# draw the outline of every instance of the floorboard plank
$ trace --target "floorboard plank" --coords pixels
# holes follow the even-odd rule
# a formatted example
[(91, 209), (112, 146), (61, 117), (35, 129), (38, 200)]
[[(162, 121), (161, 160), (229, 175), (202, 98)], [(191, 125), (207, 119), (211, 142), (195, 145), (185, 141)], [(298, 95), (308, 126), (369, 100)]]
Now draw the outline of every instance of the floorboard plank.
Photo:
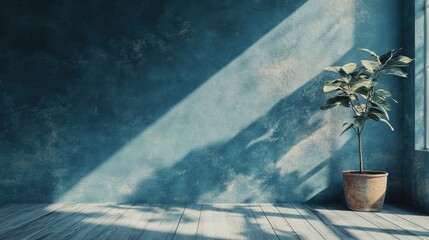
[(153, 239), (162, 240), (167, 239), (171, 240), (172, 239), (177, 228), (181, 218), (184, 212), (185, 206), (176, 206), (162, 205), (159, 207), (154, 207), (150, 209), (155, 213), (152, 217), (147, 223), (144, 228), (145, 228), (142, 234), (138, 239)]
[(230, 207), (230, 211), (229, 216), (230, 221), (235, 224), (231, 225), (236, 231), (240, 237), (239, 239), (253, 239), (257, 240), (259, 239), (263, 239), (267, 237), (267, 233), (262, 230), (254, 214), (247, 204), (235, 204)]
[[(97, 222), (93, 219), (101, 219), (112, 209), (109, 204), (88, 204), (88, 207), (84, 209), (81, 213), (83, 217), (78, 221), (65, 230), (60, 232), (60, 231), (53, 235), (48, 238), (51, 239), (63, 239), (61, 240), (70, 239), (78, 239), (77, 236), (84, 236), (94, 228), (97, 227)], [(88, 222), (88, 220), (91, 221), (92, 222)]]
[[(228, 220), (228, 213), (229, 209), (227, 204), (203, 204), (201, 210), (201, 215), (196, 240), (217, 239), (224, 239), (233, 238), (229, 231), (229, 227), (227, 222)], [(241, 225), (241, 221), (238, 220), (235, 224)], [(239, 239), (237, 236), (233, 236)]]
[(420, 238), (409, 232), (408, 232), (394, 224), (390, 222), (376, 214), (372, 212), (361, 212), (355, 211), (354, 213), (362, 218), (363, 218), (375, 225), (377, 230), (384, 231), (392, 235), (399, 239), (408, 240), (418, 240), (422, 238)]
[(145, 230), (148, 223), (154, 219), (159, 215), (158, 212), (154, 211), (155, 207), (159, 207), (157, 205), (138, 204), (140, 205), (135, 205), (131, 207), (127, 211), (122, 218), (118, 220), (116, 224), (118, 227), (114, 233), (110, 236), (105, 239), (116, 240), (120, 239), (123, 240), (139, 239)]
[(34, 208), (34, 205), (32, 204), (8, 204), (1, 207), (0, 208), (0, 222), (5, 222), (11, 220), (15, 217), (18, 217), (24, 213)]
[(90, 207), (88, 204), (73, 204), (73, 208), (69, 209), (65, 209), (63, 208), (55, 210), (56, 213), (60, 214), (56, 220), (50, 227), (44, 228), (40, 231), (38, 231), (33, 235), (31, 235), (31, 239), (56, 239), (52, 237), (66, 230), (78, 222), (86, 216), (83, 213)]
[(112, 208), (102, 216), (93, 218), (86, 217), (81, 221), (88, 223), (93, 224), (97, 227), (92, 228), (86, 232), (80, 232), (73, 238), (78, 239), (83, 239), (100, 240), (105, 239), (111, 235), (117, 228), (117, 222), (123, 215), (131, 206), (129, 205), (111, 205), (107, 207)]
[(294, 239), (299, 240), (299, 238), (285, 218), (283, 218), (283, 217), (276, 207), (272, 204), (262, 204), (260, 205), (264, 213), (271, 224), (272, 227), (279, 239), (283, 240), (290, 239)]
[(342, 235), (339, 235), (334, 230), (323, 223), (320, 218), (311, 211), (305, 207), (301, 204), (292, 204), (293, 207), (311, 224), (323, 238), (331, 240), (336, 240), (343, 239), (349, 237), (340, 232), (338, 233)]
[(22, 226), (26, 224), (44, 216), (61, 207), (65, 205), (66, 204), (34, 204), (30, 209), (24, 213), (17, 216), (5, 222), (0, 223), (0, 236), (4, 236), (5, 233), (12, 231), (15, 229), (19, 229)]
[(257, 222), (247, 204), (236, 204), (232, 205), (226, 204), (202, 204), (201, 216), (197, 236), (197, 240), (218, 239), (264, 239), (264, 235), (259, 227)]
[(321, 216), (333, 225), (342, 230), (346, 235), (350, 236), (354, 239), (375, 239), (375, 238), (364, 230), (359, 228), (354, 223), (347, 220), (347, 215), (345, 218), (344, 215), (339, 214), (340, 211), (346, 211), (344, 210), (333, 210), (323, 207), (325, 206), (319, 205), (310, 205), (310, 206), (317, 214), (317, 215)]
[(320, 219), (323, 223), (325, 225), (331, 229), (342, 239), (355, 239), (346, 231), (340, 227), (336, 225), (332, 222), (324, 215), (317, 211), (310, 205), (303, 205), (307, 210), (311, 212)]
[(410, 213), (410, 212), (400, 208), (390, 205), (386, 205), (384, 208), (384, 212), (394, 214), (406, 220), (423, 228), (429, 231), (429, 216), (422, 215), (420, 214), (416, 214)]
[(65, 204), (59, 208), (39, 218), (21, 225), (17, 228), (12, 229), (9, 231), (0, 234), (0, 239), (19, 239), (21, 240), (26, 239), (35, 238), (34, 235), (46, 229), (55, 229), (55, 227), (58, 227), (57, 223), (62, 221), (65, 218), (70, 217), (63, 212), (75, 211), (76, 205), (72, 204)]
[(184, 212), (177, 229), (174, 235), (174, 240), (182, 240), (195, 239), (197, 235), (198, 228), (202, 206), (200, 205), (194, 204), (190, 204), (188, 205), (187, 205)]
[(284, 218), (288, 221), (293, 229), (299, 237), (300, 239), (304, 240), (308, 239), (309, 240), (324, 239), (322, 235), (298, 212), (291, 204), (275, 204), (275, 205)]
[(257, 205), (253, 204), (249, 204), (249, 207), (252, 212), (252, 213), (259, 228), (262, 231), (264, 239), (273, 240), (278, 240), (279, 238), (277, 235), (268, 219), (264, 213), (260, 205), (258, 203)]
[(411, 222), (406, 220), (403, 218), (384, 209), (384, 210), (380, 212), (376, 212), (375, 214), (379, 216), (401, 228), (406, 231), (415, 235), (423, 239), (429, 240), (429, 231), (422, 227)]
[(355, 214), (355, 212), (350, 210), (346, 209), (339, 205), (329, 205), (325, 208), (332, 211), (342, 218), (346, 219), (347, 226), (344, 226), (344, 228), (349, 229), (355, 229), (364, 231), (370, 235), (375, 239), (392, 240), (396, 240), (397, 238), (389, 233), (384, 231), (384, 229), (376, 228), (378, 227), (367, 220)]
[(263, 239), (266, 237), (266, 233), (262, 230), (258, 224), (258, 222), (247, 204), (223, 204), (218, 206), (220, 209), (216, 210), (221, 212), (223, 206), (227, 211), (225, 225), (224, 229), (228, 233), (229, 239)]

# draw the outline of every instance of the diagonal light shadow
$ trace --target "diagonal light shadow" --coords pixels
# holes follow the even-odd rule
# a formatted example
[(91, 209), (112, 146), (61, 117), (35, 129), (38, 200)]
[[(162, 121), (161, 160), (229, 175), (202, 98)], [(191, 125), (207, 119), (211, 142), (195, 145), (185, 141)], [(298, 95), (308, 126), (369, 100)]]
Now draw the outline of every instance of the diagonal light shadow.
[[(342, 6), (335, 6), (317, 1), (308, 1), (240, 55), (220, 70), (197, 89), (180, 102), (128, 144), (118, 151), (96, 169), (85, 177), (65, 194), (57, 197), (56, 201), (125, 201), (127, 195), (132, 194), (137, 184), (151, 176), (156, 169), (170, 166), (183, 158), (191, 151), (212, 144), (227, 141), (271, 109), (276, 103), (298, 89), (310, 79), (314, 78), (324, 67), (333, 63), (353, 46), (354, 18), (348, 13), (353, 11), (353, 3)], [(336, 26), (336, 30), (327, 29), (328, 26)], [(312, 63), (311, 67), (303, 68), (308, 63)], [(311, 49), (312, 55), (303, 49)], [(335, 41), (341, 43), (337, 45), (330, 44)]]

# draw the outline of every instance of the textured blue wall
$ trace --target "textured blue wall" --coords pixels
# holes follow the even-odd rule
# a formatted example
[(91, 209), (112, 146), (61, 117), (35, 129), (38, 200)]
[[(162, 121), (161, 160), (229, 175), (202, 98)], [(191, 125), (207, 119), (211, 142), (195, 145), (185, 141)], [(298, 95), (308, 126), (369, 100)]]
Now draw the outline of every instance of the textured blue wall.
[[(340, 127), (349, 113), (345, 108), (322, 113), (318, 108), (326, 96), (320, 95), (323, 82), (333, 76), (321, 71), (326, 66), (342, 64), (368, 56), (355, 50), (361, 46), (381, 52), (401, 46), (401, 1), (384, 0), (372, 1), (333, 0), (329, 1), (308, 0), (196, 1), (149, 0), (137, 1), (103, 0), (96, 1), (14, 1), (0, 8), (0, 109), (1, 113), (0, 132), (0, 202), (42, 202), (65, 201), (96, 202), (269, 202), (338, 201), (342, 199), (341, 170), (358, 168), (356, 139), (351, 132), (340, 137)], [(384, 125), (368, 124), (364, 138), (364, 155), (367, 169), (386, 170), (390, 172), (388, 201), (399, 200), (402, 192), (402, 130), (402, 107), (397, 105), (393, 108), (392, 121), (397, 130), (393, 133)], [(401, 82), (392, 77), (381, 82), (402, 103)]]
[(404, 1), (404, 43), (406, 53), (415, 58), (414, 67), (409, 69), (410, 81), (404, 84), (404, 112), (405, 116), (404, 127), (404, 137), (407, 141), (404, 142), (405, 149), (403, 158), (404, 170), (404, 188), (407, 197), (405, 199), (408, 203), (412, 204), (429, 212), (429, 151), (424, 147), (425, 121), (424, 113), (425, 111), (425, 78), (424, 74), (425, 70), (425, 39), (424, 28), (425, 30), (424, 18), (425, 0), (418, 0), (416, 1)]

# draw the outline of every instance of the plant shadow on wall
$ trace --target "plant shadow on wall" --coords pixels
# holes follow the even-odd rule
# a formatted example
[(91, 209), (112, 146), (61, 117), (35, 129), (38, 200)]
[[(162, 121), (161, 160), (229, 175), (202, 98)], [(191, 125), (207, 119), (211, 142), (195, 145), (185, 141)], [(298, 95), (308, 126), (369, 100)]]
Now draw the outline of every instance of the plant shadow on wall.
[(305, 0), (291, 1), (262, 0), (258, 1), (201, 1), (191, 0), (178, 2), (149, 0), (142, 2), (110, 0), (106, 1), (92, 1), (87, 4), (60, 2), (26, 4), (12, 3), (1, 10), (1, 29), (6, 33), (0, 41), (2, 52), (0, 56), (2, 85), (1, 94), (2, 98), (0, 136), (1, 163), (8, 167), (0, 168), (2, 179), (1, 190), (11, 195), (0, 197), (0, 201), (51, 201), (54, 190), (59, 196), (95, 169), (119, 149), (157, 120), (209, 78), (306, 2)]
[[(227, 142), (216, 143), (200, 149), (195, 149), (180, 161), (172, 166), (157, 170), (150, 178), (143, 181), (128, 198), (128, 202), (161, 203), (220, 202), (301, 202), (306, 201), (329, 202), (342, 201), (342, 190), (337, 186), (341, 183), (340, 172), (344, 164), (341, 159), (335, 157), (336, 153), (346, 152), (355, 147), (353, 143), (343, 146), (333, 146), (332, 141), (328, 144), (319, 144), (339, 134), (331, 129), (323, 118), (327, 116), (320, 113), (319, 108), (321, 102), (317, 97), (320, 93), (320, 87), (323, 82), (324, 74), (320, 74), (287, 97), (278, 102), (266, 115), (258, 119)], [(343, 144), (350, 138), (344, 137)]]
[[(261, 201), (265, 200), (291, 201), (313, 196), (321, 189), (329, 185), (329, 177), (317, 179), (329, 171), (322, 162), (330, 158), (330, 153), (341, 148), (341, 144), (319, 145), (317, 141), (329, 132), (329, 125), (318, 123), (320, 116), (317, 106), (322, 103), (312, 104), (315, 98), (314, 93), (320, 91), (309, 80), (319, 82), (315, 78), (323, 68), (343, 57), (353, 46), (353, 16), (349, 14), (355, 4), (348, 4), (348, 9), (334, 3), (326, 4), (319, 1), (311, 1), (303, 5), (241, 53), (173, 107), (106, 159), (95, 169), (79, 179), (77, 184), (63, 192), (59, 191), (54, 200), (65, 202), (75, 201), (94, 202), (101, 201), (136, 202), (157, 200), (164, 202), (205, 201), (209, 199), (220, 201)], [(210, 175), (213, 181), (204, 181), (194, 196), (182, 192), (181, 188), (188, 189), (188, 180), (174, 182), (169, 176), (178, 174), (160, 170), (178, 167), (185, 180), (192, 168), (199, 165), (199, 161), (207, 162), (202, 168), (218, 167), (216, 175)], [(294, 196), (289, 198), (278, 189), (263, 194), (264, 188), (278, 188), (294, 189)], [(286, 175), (295, 180), (283, 185)], [(318, 23), (318, 31), (314, 31), (314, 22)], [(319, 49), (306, 53), (305, 49)], [(253, 193), (245, 197), (241, 192)], [(312, 68), (302, 68), (310, 63)], [(333, 39), (340, 45), (332, 45)], [(313, 169), (320, 174), (311, 174)], [(217, 189), (227, 189), (224, 193)], [(318, 113), (313, 116), (312, 109)], [(227, 165), (231, 170), (221, 167)], [(146, 189), (155, 189), (148, 193)], [(186, 197), (173, 196), (180, 194)], [(303, 109), (295, 109), (296, 105)], [(256, 167), (262, 168), (259, 172)]]
[[(174, 165), (158, 169), (148, 178), (143, 180), (127, 198), (127, 202), (164, 203), (222, 202), (343, 202), (342, 180), (341, 172), (345, 169), (355, 169), (354, 159), (358, 146), (351, 133), (340, 136), (337, 126), (341, 126), (346, 119), (347, 108), (340, 109), (332, 115), (320, 112), (319, 108), (323, 100), (320, 96), (322, 87), (329, 74), (324, 72), (318, 75), (280, 101), (265, 114), (226, 142), (221, 142), (194, 149)], [(371, 124), (367, 142), (363, 144), (368, 153), (364, 157), (379, 159), (378, 151), (385, 152), (393, 146), (397, 146), (398, 142), (385, 140), (388, 144), (377, 140), (383, 135), (392, 134), (389, 128), (375, 128)], [(392, 191), (390, 201), (397, 201), (395, 193), (398, 183), (398, 175), (390, 182)], [(336, 63), (342, 63), (354, 54), (348, 52)], [(369, 163), (370, 169), (380, 163)], [(396, 123), (398, 115), (394, 114), (392, 118)], [(394, 165), (385, 164), (388, 169), (394, 168)], [(384, 157), (396, 153), (383, 153)], [(223, 112), (226, 116), (230, 112)], [(213, 130), (220, 126), (213, 126)]]

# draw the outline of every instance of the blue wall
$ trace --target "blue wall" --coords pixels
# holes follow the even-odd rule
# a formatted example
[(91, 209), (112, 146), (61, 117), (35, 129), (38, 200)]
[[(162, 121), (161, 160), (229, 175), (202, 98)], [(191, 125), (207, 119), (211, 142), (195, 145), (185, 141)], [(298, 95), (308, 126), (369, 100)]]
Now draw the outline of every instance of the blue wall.
[[(401, 1), (384, 0), (372, 1), (333, 0), (329, 1), (308, 0), (198, 1), (147, 0), (136, 1), (14, 1), (0, 8), (0, 119), (0, 202), (54, 202), (59, 201), (98, 202), (267, 202), (342, 201), (341, 170), (358, 168), (357, 141), (351, 132), (340, 137), (340, 127), (349, 113), (345, 108), (321, 113), (319, 106), (326, 97), (320, 94), (323, 82), (333, 76), (321, 71), (327, 66), (344, 64), (368, 56), (355, 48), (366, 47), (381, 53), (401, 46)], [(400, 201), (402, 192), (402, 106), (395, 105), (391, 120), (397, 131), (392, 132), (384, 125), (368, 124), (364, 138), (364, 155), (367, 169), (385, 170), (390, 173), (387, 201)], [(383, 79), (380, 85), (390, 90), (402, 102), (401, 83), (398, 78)]]
[(404, 5), (404, 43), (407, 54), (415, 58), (414, 66), (409, 70), (410, 81), (404, 84), (404, 111), (405, 115), (404, 128), (405, 149), (403, 158), (404, 170), (404, 186), (406, 195), (405, 200), (409, 203), (414, 205), (429, 212), (429, 152), (425, 147), (424, 137), (425, 131), (425, 78), (424, 74), (425, 70), (425, 39), (424, 28), (425, 30), (424, 18), (425, 0), (418, 0), (416, 1), (406, 1)]

